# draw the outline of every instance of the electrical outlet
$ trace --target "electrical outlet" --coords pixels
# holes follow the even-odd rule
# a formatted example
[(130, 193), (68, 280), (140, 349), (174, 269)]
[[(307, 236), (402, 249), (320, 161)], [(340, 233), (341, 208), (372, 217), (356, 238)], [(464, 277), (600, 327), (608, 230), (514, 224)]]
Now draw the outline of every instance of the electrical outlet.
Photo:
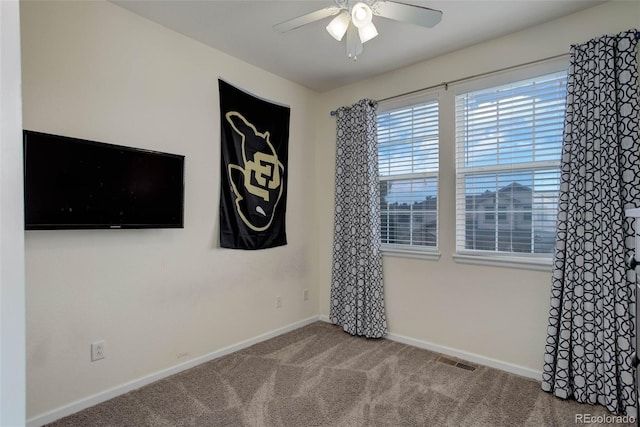
[(304, 289), (303, 292), (303, 299), (304, 301), (308, 301), (309, 297), (309, 291), (308, 289)]
[(281, 308), (282, 306), (282, 300), (280, 296), (277, 296), (276, 299), (276, 308)]
[(105, 342), (103, 341), (99, 341), (91, 344), (91, 361), (95, 361), (106, 358), (105, 357)]

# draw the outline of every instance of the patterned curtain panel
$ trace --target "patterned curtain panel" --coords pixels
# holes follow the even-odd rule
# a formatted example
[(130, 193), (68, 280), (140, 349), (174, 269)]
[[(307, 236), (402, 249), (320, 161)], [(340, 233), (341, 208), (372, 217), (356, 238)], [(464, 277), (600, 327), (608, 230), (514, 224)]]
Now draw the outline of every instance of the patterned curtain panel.
[(552, 282), (551, 302), (542, 387), (560, 398), (573, 398), (579, 402), (605, 405), (612, 413), (636, 416), (636, 393), (632, 360), (635, 344), (635, 272), (626, 266), (625, 260), (633, 251), (633, 222), (625, 218), (624, 209), (640, 206), (640, 150), (637, 47), (636, 31), (628, 31), (612, 37), (602, 37), (571, 48), (562, 160), (561, 182), (556, 245)]
[(332, 322), (343, 327), (346, 332), (371, 338), (381, 338), (387, 330), (384, 308), (380, 230), (380, 212), (376, 123), (376, 103), (365, 98), (351, 107), (342, 107), (337, 110), (337, 135), (334, 245), (330, 313)]

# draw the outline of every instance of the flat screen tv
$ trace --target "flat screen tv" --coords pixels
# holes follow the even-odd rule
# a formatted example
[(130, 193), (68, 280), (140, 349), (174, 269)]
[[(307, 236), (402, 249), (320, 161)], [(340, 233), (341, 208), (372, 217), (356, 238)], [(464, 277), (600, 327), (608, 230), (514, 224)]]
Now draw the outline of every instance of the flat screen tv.
[(25, 230), (62, 229), (183, 228), (184, 182), (184, 156), (103, 143), (25, 130), (23, 134), (24, 162)]

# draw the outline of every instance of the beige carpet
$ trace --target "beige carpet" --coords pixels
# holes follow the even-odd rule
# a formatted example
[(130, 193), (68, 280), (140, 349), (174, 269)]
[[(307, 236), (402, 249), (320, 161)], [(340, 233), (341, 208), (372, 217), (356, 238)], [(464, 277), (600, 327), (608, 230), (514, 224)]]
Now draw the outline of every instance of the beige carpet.
[(384, 339), (370, 340), (350, 336), (336, 326), (317, 322), (149, 385), (55, 422), (54, 426), (330, 426), (575, 426), (575, 414), (607, 415), (605, 408), (557, 399), (542, 391), (538, 382), (490, 368), (471, 364), (450, 365), (451, 359), (441, 358), (439, 354)]

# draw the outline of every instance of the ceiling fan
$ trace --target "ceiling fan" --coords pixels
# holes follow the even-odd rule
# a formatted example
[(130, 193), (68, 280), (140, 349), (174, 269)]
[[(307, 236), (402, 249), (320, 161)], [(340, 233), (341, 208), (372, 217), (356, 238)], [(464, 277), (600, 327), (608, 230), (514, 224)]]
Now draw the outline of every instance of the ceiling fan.
[(363, 51), (363, 44), (377, 36), (378, 32), (372, 21), (373, 15), (430, 28), (439, 23), (442, 17), (442, 12), (434, 9), (387, 0), (335, 0), (335, 6), (330, 6), (280, 23), (273, 26), (274, 31), (282, 33), (298, 28), (302, 26), (331, 16), (335, 16), (326, 28), (330, 35), (340, 42), (346, 34), (346, 41), (347, 55), (355, 61)]

